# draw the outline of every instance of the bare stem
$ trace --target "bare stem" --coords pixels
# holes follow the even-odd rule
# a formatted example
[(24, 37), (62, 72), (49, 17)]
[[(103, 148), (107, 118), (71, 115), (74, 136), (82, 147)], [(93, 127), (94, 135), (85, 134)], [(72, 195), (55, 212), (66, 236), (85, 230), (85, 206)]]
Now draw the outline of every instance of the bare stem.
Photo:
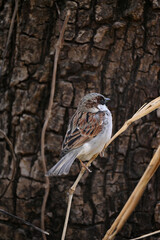
[[(143, 117), (156, 109), (160, 107), (160, 97), (157, 98), (147, 104), (143, 105), (133, 116), (132, 118), (125, 122), (123, 126), (121, 128), (108, 142), (105, 146), (104, 149), (107, 148), (110, 143), (114, 140), (130, 126), (130, 124)], [(73, 195), (75, 191), (76, 187), (80, 180), (86, 170), (85, 168), (82, 168), (81, 171), (72, 187), (70, 188), (69, 195), (67, 211), (64, 226), (61, 240), (64, 240), (65, 238), (67, 228), (69, 217), (71, 206)], [(88, 167), (95, 159), (98, 155), (99, 154), (95, 154), (92, 158), (86, 165)], [(121, 226), (122, 228), (122, 225)]]
[(69, 192), (68, 204), (67, 209), (66, 216), (64, 225), (62, 235), (61, 240), (64, 240), (66, 235), (66, 231), (67, 229), (68, 223), (70, 212), (72, 202), (73, 194), (74, 194), (73, 191), (71, 195), (70, 190)]
[(45, 231), (44, 231), (38, 227), (25, 220), (21, 218), (6, 211), (2, 209), (0, 209), (0, 212), (11, 217), (16, 219), (33, 228), (40, 232), (45, 233), (43, 234), (49, 235), (49, 233)]
[(159, 230), (152, 232), (141, 236), (136, 238), (135, 238), (129, 240), (137, 240), (149, 237), (153, 235), (158, 234), (160, 233), (160, 230)]
[[(73, 197), (73, 195), (75, 191), (78, 184), (86, 170), (86, 168), (84, 167), (82, 167), (80, 172), (77, 178), (72, 186), (69, 191), (68, 205), (67, 208), (66, 216), (64, 225), (63, 230), (63, 231), (62, 235), (61, 240), (64, 240), (65, 239), (67, 227), (70, 213), (71, 205)], [(87, 168), (95, 158), (98, 155), (94, 156), (87, 164)]]
[(70, 213), (71, 206), (73, 195), (75, 191), (76, 187), (84, 173), (86, 169), (83, 167), (82, 167), (80, 172), (76, 180), (72, 186), (69, 191), (69, 195), (68, 204), (66, 215), (64, 226), (62, 235), (61, 240), (64, 240), (65, 239), (67, 227)]
[(147, 104), (145, 104), (131, 117), (133, 118), (131, 118), (124, 123), (124, 124), (119, 130), (107, 143), (104, 148), (105, 150), (110, 144), (113, 140), (114, 140), (129, 127), (130, 124), (143, 117), (155, 110), (159, 108), (160, 106), (160, 97), (157, 97), (157, 98), (153, 100)]
[[(43, 167), (45, 178), (45, 194), (43, 200), (41, 211), (41, 227), (44, 231), (45, 227), (45, 223), (44, 225), (45, 219), (44, 220), (46, 205), (50, 189), (50, 184), (48, 176), (46, 176), (47, 169), (46, 165), (45, 154), (45, 135), (49, 120), (51, 115), (51, 111), (52, 109), (54, 96), (55, 90), (56, 77), (58, 61), (60, 52), (61, 47), (62, 49), (63, 43), (63, 38), (64, 34), (70, 14), (70, 10), (68, 10), (63, 26), (61, 30), (60, 35), (55, 48), (55, 52), (54, 63), (52, 79), (51, 88), (50, 98), (45, 120), (42, 130), (41, 139), (41, 155)], [(46, 236), (43, 232), (43, 239), (46, 240)]]
[(118, 216), (114, 222), (111, 227), (107, 232), (103, 239), (104, 240), (110, 240), (114, 239), (115, 235), (119, 232), (129, 217), (137, 205), (147, 185), (149, 181), (152, 177), (156, 171), (160, 164), (160, 146), (159, 146), (150, 163), (147, 168), (130, 197), (123, 208)]

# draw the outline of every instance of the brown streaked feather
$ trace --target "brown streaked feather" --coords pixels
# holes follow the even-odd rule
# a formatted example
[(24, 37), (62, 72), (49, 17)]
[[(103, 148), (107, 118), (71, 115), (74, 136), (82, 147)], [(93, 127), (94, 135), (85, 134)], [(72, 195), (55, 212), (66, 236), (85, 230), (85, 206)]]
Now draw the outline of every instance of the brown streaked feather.
[(105, 113), (103, 112), (93, 113), (89, 112), (85, 112), (81, 113), (82, 112), (76, 112), (70, 121), (68, 128), (62, 147), (62, 156), (71, 150), (79, 147), (96, 136), (101, 132), (103, 125), (103, 120), (105, 116)]

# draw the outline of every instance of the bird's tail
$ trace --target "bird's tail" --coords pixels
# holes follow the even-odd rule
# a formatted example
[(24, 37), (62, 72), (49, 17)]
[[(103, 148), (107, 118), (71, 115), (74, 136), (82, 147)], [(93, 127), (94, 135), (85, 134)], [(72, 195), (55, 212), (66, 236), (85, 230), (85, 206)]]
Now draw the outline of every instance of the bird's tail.
[(55, 176), (64, 174), (64, 175), (68, 174), (69, 170), (70, 170), (71, 166), (76, 158), (78, 154), (78, 153), (77, 149), (75, 149), (68, 153), (60, 159), (61, 160), (49, 170), (46, 174), (46, 176)]

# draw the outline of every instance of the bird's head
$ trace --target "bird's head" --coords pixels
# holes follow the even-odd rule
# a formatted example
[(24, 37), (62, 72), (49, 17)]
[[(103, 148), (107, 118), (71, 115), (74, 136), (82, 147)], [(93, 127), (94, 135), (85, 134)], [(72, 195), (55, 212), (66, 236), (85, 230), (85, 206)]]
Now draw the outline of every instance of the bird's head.
[(90, 93), (86, 95), (81, 99), (81, 100), (78, 106), (78, 111), (86, 112), (90, 112), (95, 113), (101, 111), (107, 111), (107, 107), (106, 104), (110, 99), (105, 97), (102, 95), (98, 93)]

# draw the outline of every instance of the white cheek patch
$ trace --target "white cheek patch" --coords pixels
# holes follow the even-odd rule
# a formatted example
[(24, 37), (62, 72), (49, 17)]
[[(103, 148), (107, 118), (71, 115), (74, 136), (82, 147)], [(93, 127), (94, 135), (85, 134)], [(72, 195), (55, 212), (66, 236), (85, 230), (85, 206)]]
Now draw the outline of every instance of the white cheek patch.
[(99, 104), (98, 107), (99, 111), (107, 111), (108, 110), (106, 105), (104, 104), (105, 105)]
[(98, 108), (94, 107), (90, 109), (90, 112), (95, 113), (96, 113), (100, 110)]

